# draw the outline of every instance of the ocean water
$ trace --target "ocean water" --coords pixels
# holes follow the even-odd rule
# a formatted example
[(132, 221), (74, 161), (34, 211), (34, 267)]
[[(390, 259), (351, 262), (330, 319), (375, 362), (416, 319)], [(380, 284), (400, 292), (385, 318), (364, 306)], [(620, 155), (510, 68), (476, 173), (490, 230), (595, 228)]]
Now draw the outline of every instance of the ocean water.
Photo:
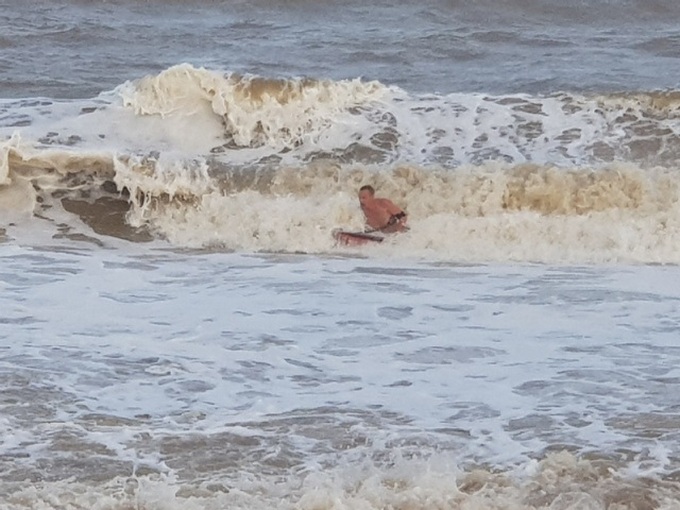
[[(79, 0), (0, 2), (0, 508), (5, 509), (539, 509), (680, 509), (680, 28), (680, 4), (670, 0), (505, 0), (394, 2), (159, 0)], [(374, 246), (337, 246), (332, 230), (364, 228), (356, 192), (367, 183), (408, 211), (411, 229)]]

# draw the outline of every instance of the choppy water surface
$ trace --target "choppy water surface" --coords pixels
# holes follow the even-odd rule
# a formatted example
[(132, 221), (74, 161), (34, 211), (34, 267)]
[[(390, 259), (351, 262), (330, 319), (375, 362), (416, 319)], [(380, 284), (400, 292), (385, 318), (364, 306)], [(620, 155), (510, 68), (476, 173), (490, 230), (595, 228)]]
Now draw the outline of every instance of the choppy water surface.
[(267, 76), (306, 76), (336, 80), (364, 76), (420, 93), (480, 92), (493, 93), (527, 93), (594, 90), (603, 91), (665, 89), (678, 86), (677, 19), (680, 7), (673, 0), (559, 2), (554, 0), (454, 2), (323, 2), (157, 1), (143, 2), (123, 0), (84, 2), (61, 0), (57, 2), (34, 1), (18, 3), (5, 0), (0, 5), (3, 89), (2, 97), (90, 97), (128, 80), (159, 71), (182, 62)]

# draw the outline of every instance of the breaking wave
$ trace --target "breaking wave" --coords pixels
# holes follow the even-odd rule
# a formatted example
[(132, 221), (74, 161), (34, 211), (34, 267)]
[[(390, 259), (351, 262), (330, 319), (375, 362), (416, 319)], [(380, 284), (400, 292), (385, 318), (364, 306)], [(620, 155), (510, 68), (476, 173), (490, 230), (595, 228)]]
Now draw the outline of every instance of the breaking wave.
[(368, 182), (409, 211), (411, 231), (367, 251), (386, 256), (397, 246), (400, 255), (455, 261), (523, 261), (679, 263), (680, 259), (679, 158), (680, 92), (666, 91), (584, 96), (561, 94), (545, 97), (466, 94), (415, 96), (377, 82), (266, 78), (222, 73), (183, 65), (125, 84), (90, 101), (58, 102), (36, 99), (3, 104), (6, 139), (0, 147), (0, 208), (12, 214), (33, 213), (49, 218), (49, 209), (61, 208), (74, 213), (99, 233), (137, 239), (159, 237), (181, 247), (246, 251), (323, 253), (336, 251), (331, 234), (334, 228), (361, 229), (364, 224), (354, 196), (358, 187)]

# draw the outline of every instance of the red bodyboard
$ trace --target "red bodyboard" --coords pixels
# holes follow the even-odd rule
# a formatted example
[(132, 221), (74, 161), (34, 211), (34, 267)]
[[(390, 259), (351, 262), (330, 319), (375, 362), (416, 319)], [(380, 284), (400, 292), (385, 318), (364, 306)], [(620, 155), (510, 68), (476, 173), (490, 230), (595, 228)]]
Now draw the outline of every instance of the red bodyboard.
[(352, 232), (340, 230), (333, 231), (333, 236), (339, 244), (347, 246), (358, 246), (368, 244), (379, 243), (383, 241), (384, 237), (379, 235), (362, 232)]

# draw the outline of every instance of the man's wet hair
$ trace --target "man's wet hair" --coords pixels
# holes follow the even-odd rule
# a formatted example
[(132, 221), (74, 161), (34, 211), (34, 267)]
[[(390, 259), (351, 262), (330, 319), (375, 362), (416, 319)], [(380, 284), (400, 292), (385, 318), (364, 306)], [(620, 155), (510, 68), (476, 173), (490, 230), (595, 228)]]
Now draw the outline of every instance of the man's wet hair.
[(375, 189), (370, 185), (365, 185), (361, 187), (359, 191), (369, 191), (373, 196), (375, 193)]

